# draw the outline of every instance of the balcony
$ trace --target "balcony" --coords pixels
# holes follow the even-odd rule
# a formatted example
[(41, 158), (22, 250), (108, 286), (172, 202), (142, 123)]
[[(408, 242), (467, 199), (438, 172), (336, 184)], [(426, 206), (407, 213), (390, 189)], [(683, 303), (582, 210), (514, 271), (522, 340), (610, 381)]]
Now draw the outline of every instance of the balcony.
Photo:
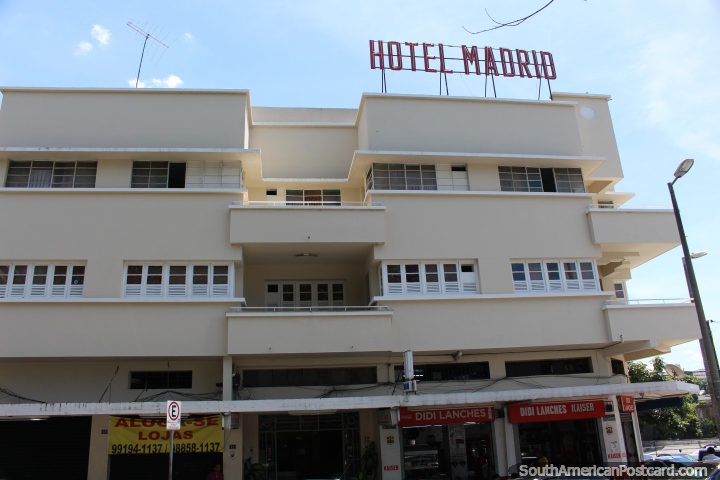
[(626, 355), (626, 359), (641, 358), (668, 352), (671, 347), (701, 338), (695, 306), (690, 299), (679, 299), (677, 300), (612, 300), (606, 301), (603, 310), (611, 339), (615, 342), (631, 344), (638, 341), (637, 347), (646, 346), (643, 350), (636, 350), (630, 355)]
[(366, 245), (384, 243), (386, 238), (385, 227), (385, 207), (375, 204), (344, 202), (338, 205), (289, 205), (271, 202), (248, 202), (230, 206), (230, 243), (235, 244), (326, 244), (331, 243), (362, 244)]
[(671, 208), (645, 207), (616, 207), (611, 205), (603, 206), (591, 205), (586, 211), (593, 244), (600, 244), (604, 255), (610, 259), (629, 261), (629, 268), (634, 268), (649, 260), (666, 252), (680, 244), (673, 212)]
[(391, 327), (392, 311), (385, 307), (233, 307), (227, 315), (228, 321), (228, 354), (235, 355), (342, 353), (380, 352), (390, 352), (392, 345), (392, 331)]

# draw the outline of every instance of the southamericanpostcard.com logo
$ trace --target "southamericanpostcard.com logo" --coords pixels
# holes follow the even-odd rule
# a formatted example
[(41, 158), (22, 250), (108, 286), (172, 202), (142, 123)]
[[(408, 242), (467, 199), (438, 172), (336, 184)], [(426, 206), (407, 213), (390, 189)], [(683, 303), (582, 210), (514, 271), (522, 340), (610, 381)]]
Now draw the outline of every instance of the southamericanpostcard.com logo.
[(556, 477), (560, 476), (573, 477), (607, 477), (607, 478), (628, 476), (633, 477), (685, 477), (706, 478), (709, 474), (708, 468), (704, 466), (692, 467), (677, 467), (673, 466), (659, 467), (644, 466), (632, 467), (624, 465), (612, 466), (572, 467), (548, 465), (543, 467), (534, 467), (522, 465), (518, 469), (519, 476), (532, 478), (541, 477)]

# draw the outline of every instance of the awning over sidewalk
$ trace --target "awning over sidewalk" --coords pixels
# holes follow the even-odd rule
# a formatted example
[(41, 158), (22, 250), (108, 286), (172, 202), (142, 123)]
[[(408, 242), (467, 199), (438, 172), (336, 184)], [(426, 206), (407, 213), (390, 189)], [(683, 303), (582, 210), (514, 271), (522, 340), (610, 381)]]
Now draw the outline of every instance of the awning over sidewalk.
[[(385, 396), (251, 400), (225, 401), (187, 401), (182, 404), (183, 414), (231, 413), (260, 413), (287, 412), (312, 414), (330, 411), (402, 407), (457, 406), (479, 404), (508, 403), (603, 397), (611, 395), (631, 395), (639, 402), (699, 393), (699, 386), (677, 381), (611, 384), (582, 386), (442, 394), (417, 394)], [(29, 418), (47, 416), (106, 415), (166, 415), (166, 402), (129, 402), (125, 403), (44, 403), (0, 404), (0, 417), (14, 417)]]

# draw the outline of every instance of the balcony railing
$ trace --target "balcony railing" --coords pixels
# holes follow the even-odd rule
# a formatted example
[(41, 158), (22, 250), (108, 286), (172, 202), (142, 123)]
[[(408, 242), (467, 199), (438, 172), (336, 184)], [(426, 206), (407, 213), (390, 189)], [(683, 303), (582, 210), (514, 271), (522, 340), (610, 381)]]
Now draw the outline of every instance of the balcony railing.
[(338, 202), (296, 201), (235, 201), (235, 205), (253, 206), (270, 207), (301, 206), (339, 207), (352, 207), (375, 206), (383, 206), (377, 202), (354, 202), (342, 201)]
[(231, 307), (231, 311), (235, 313), (296, 313), (325, 312), (333, 313), (344, 312), (389, 312), (388, 306), (321, 306), (299, 307), (248, 307), (240, 306), (238, 307)]
[(607, 306), (616, 305), (668, 305), (689, 304), (693, 303), (693, 298), (678, 298), (676, 299), (618, 299), (606, 300), (603, 304)]

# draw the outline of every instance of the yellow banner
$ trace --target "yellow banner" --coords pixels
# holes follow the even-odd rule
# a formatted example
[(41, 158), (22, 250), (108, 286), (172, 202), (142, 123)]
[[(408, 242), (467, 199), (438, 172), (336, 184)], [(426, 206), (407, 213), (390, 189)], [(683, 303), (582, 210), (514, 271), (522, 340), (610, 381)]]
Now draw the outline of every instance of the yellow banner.
[(221, 415), (219, 415), (182, 420), (180, 431), (167, 431), (165, 419), (148, 419), (119, 417), (111, 416), (109, 426), (109, 439), (108, 454), (156, 454), (169, 453), (170, 434), (173, 434), (174, 453), (193, 453), (222, 452), (223, 429)]

